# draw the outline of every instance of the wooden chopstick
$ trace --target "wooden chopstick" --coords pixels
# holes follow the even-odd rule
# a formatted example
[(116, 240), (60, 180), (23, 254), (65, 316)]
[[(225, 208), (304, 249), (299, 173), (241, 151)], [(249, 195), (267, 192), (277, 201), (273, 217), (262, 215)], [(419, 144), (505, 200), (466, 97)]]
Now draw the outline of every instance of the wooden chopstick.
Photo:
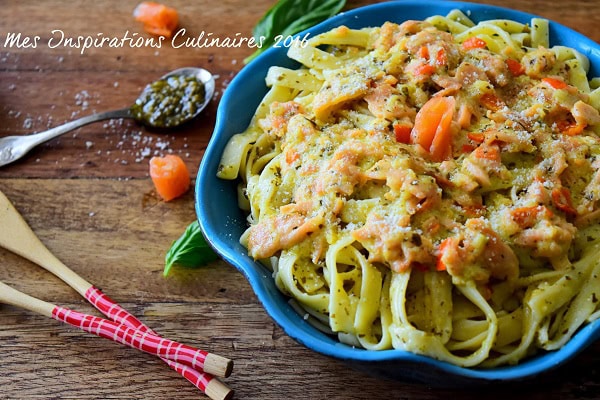
[(152, 334), (147, 331), (143, 332), (124, 324), (120, 324), (114, 321), (79, 312), (44, 301), (28, 295), (0, 282), (0, 302), (23, 308), (71, 325), (84, 331), (160, 357), (172, 362), (170, 366), (178, 372), (187, 374), (186, 378), (197, 376), (191, 370), (203, 369), (207, 374), (199, 382), (192, 382), (215, 400), (227, 399), (232, 396), (232, 391), (219, 380), (208, 375), (221, 372), (222, 363), (217, 363), (217, 368), (206, 363), (208, 353)]
[[(116, 322), (137, 330), (143, 333), (147, 332), (154, 336), (159, 337), (156, 333), (90, 283), (78, 275), (55, 257), (39, 239), (5, 195), (0, 190), (0, 222), (12, 228), (0, 231), (0, 245), (5, 248), (37, 264), (58, 277), (79, 293), (106, 316)], [(232, 393), (229, 388), (205, 370), (199, 370), (182, 364), (178, 362), (161, 357), (168, 365), (212, 398), (211, 393), (218, 398), (225, 398)], [(207, 352), (204, 361), (204, 367), (208, 366), (208, 371), (217, 371), (216, 375), (226, 377), (230, 375), (233, 367), (233, 361)]]

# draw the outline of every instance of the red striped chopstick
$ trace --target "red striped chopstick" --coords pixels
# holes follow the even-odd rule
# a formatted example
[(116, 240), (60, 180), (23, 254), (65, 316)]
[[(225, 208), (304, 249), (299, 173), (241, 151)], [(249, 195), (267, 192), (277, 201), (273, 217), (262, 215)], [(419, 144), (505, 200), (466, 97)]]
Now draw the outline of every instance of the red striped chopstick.
[(78, 312), (46, 302), (21, 292), (0, 281), (0, 302), (24, 308), (71, 325), (87, 332), (163, 358), (171, 367), (191, 381), (206, 394), (214, 400), (225, 400), (230, 398), (233, 393), (228, 387), (206, 372), (199, 374), (194, 369), (207, 368), (207, 352), (196, 349), (131, 327), (114, 321)]
[[(122, 307), (99, 289), (92, 286), (85, 292), (85, 297), (91, 304), (105, 315), (114, 321), (135, 329), (141, 332), (146, 332), (158, 336), (154, 331)], [(226, 392), (233, 393), (230, 389), (209, 373), (197, 370), (181, 363), (177, 362), (161, 357), (170, 367), (184, 377), (202, 391), (212, 398), (217, 398), (218, 394)], [(232, 362), (228, 359), (225, 363), (224, 376), (229, 376), (232, 369)], [(214, 357), (210, 353), (206, 357)], [(215, 397), (212, 395), (216, 390)], [(222, 396), (219, 398), (228, 398)]]
[[(137, 329), (109, 320), (71, 310), (65, 307), (55, 306), (52, 310), (51, 317), (87, 332), (145, 352), (159, 356), (173, 369), (179, 373), (214, 400), (225, 400), (230, 398), (233, 394), (232, 390), (207, 372), (206, 357), (208, 353), (152, 334), (147, 331), (143, 332)], [(198, 371), (203, 368), (205, 372)]]
[[(31, 229), (27, 223), (4, 194), (0, 190), (0, 222), (11, 229), (0, 230), (0, 246), (17, 254), (40, 266), (61, 279), (84, 297), (111, 320), (106, 323), (114, 329), (120, 328), (122, 335), (125, 327), (137, 333), (137, 337), (148, 337), (163, 345), (166, 341), (104, 294), (65, 265), (48, 250)], [(179, 373), (214, 400), (228, 399), (234, 392), (208, 372), (212, 372), (219, 376), (229, 376), (233, 364), (231, 360), (192, 348), (179, 348), (188, 358), (193, 354), (191, 366), (182, 364), (178, 358), (182, 355), (175, 351), (175, 360), (168, 359), (168, 354), (157, 353), (170, 367)], [(54, 317), (57, 306), (29, 296), (0, 282), (0, 302), (25, 308), (49, 317)], [(82, 314), (63, 309), (65, 318), (74, 317), (78, 314), (80, 319), (78, 327), (82, 324), (89, 324)], [(103, 330), (100, 323), (95, 329)], [(58, 315), (64, 314), (56, 310)], [(137, 338), (132, 334), (131, 338)]]
[[(99, 289), (92, 286), (85, 292), (85, 298), (100, 311), (114, 321), (140, 331), (144, 333), (148, 333), (153, 336), (160, 337), (158, 334), (122, 307)], [(196, 352), (203, 354), (204, 358), (202, 369), (206, 372), (221, 377), (227, 377), (232, 373), (233, 363), (230, 359), (201, 350), (195, 349), (193, 356), (196, 357)], [(196, 369), (198, 368), (193, 365), (188, 365)]]
[(63, 307), (55, 306), (52, 312), (52, 318), (69, 324), (90, 333), (157, 356), (215, 375), (223, 375), (223, 370), (217, 365), (207, 363), (208, 352), (174, 341), (154, 335), (147, 331), (142, 331), (110, 320), (79, 312)]

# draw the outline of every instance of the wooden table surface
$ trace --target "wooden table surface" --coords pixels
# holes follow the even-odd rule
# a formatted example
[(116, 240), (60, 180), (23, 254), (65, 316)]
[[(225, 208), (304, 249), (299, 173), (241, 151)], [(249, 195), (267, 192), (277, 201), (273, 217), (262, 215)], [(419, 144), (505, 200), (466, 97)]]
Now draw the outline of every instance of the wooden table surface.
[[(0, 9), (0, 136), (23, 135), (42, 130), (90, 113), (128, 106), (144, 85), (170, 70), (184, 66), (202, 66), (217, 74), (217, 94), (202, 117), (184, 129), (166, 134), (153, 133), (127, 120), (92, 124), (40, 146), (19, 162), (0, 168), (0, 187), (43, 241), (68, 266), (104, 291), (164, 336), (235, 359), (234, 373), (224, 381), (235, 390), (235, 399), (469, 399), (490, 398), (567, 399), (600, 398), (600, 344), (593, 346), (550, 377), (519, 386), (505, 385), (478, 389), (450, 390), (377, 379), (348, 368), (344, 363), (312, 352), (288, 337), (266, 314), (241, 273), (221, 260), (200, 269), (180, 271), (165, 279), (162, 275), (164, 255), (170, 244), (195, 219), (193, 191), (169, 204), (158, 199), (147, 173), (150, 155), (172, 153), (181, 155), (194, 177), (213, 129), (219, 98), (252, 50), (248, 48), (173, 48), (166, 42), (162, 47), (77, 49), (58, 43), (60, 32), (66, 37), (95, 36), (121, 37), (126, 33), (147, 37), (132, 16), (136, 0), (61, 1), (57, 0), (3, 0)], [(53, 398), (101, 399), (182, 399), (205, 398), (199, 391), (155, 357), (132, 350), (21, 309), (0, 305), (0, 399)], [(190, 37), (211, 33), (216, 37), (230, 37), (239, 32), (247, 37), (259, 17), (272, 4), (272, 0), (171, 1)], [(0, 248), (0, 280), (38, 298), (93, 314), (93, 309), (71, 289), (48, 272)], [(597, 0), (506, 0), (488, 0), (484, 2), (535, 13), (565, 24), (600, 42), (600, 17)], [(5, 40), (9, 33), (40, 38), (35, 48), (8, 46)], [(347, 9), (370, 3), (363, 0), (348, 0)]]

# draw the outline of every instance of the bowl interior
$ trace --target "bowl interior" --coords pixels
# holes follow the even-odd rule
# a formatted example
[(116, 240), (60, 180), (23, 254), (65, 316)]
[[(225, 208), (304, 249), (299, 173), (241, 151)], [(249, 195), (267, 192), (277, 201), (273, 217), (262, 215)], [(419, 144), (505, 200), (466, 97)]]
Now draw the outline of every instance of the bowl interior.
[[(200, 225), (208, 240), (220, 255), (244, 274), (268, 313), (284, 330), (287, 334), (306, 346), (323, 354), (346, 360), (360, 367), (365, 367), (373, 373), (390, 378), (433, 382), (432, 378), (444, 387), (499, 380), (515, 380), (529, 378), (564, 363), (600, 336), (600, 325), (597, 321), (586, 326), (561, 350), (544, 354), (524, 361), (520, 365), (489, 369), (467, 369), (397, 350), (368, 351), (345, 345), (315, 329), (293, 310), (284, 296), (276, 288), (270, 271), (249, 257), (244, 247), (239, 244), (239, 238), (247, 226), (245, 216), (237, 207), (236, 182), (220, 180), (216, 176), (221, 154), (229, 138), (234, 134), (245, 130), (267, 89), (264, 80), (268, 68), (273, 65), (295, 68), (299, 64), (287, 58), (285, 48), (268, 50), (244, 68), (233, 80), (224, 94), (218, 109), (216, 127), (201, 164), (196, 183), (196, 209)], [(312, 35), (326, 31), (340, 25), (356, 28), (381, 25), (386, 21), (399, 22), (411, 19), (423, 19), (436, 14), (444, 15), (456, 7), (476, 21), (503, 18), (528, 23), (534, 15), (507, 9), (477, 4), (454, 2), (393, 1), (373, 5), (343, 13), (306, 31)], [(590, 76), (600, 76), (600, 46), (584, 36), (556, 23), (550, 22), (550, 44), (561, 44), (576, 48), (591, 60)], [(416, 364), (426, 366), (417, 369)]]

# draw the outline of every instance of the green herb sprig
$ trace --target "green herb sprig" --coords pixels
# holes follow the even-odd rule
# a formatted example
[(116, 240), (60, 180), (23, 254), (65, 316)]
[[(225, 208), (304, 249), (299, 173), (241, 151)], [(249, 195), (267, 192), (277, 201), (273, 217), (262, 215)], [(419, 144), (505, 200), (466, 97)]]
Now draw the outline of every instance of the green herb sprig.
[(209, 245), (204, 237), (197, 221), (193, 221), (186, 229), (180, 238), (173, 242), (165, 257), (165, 265), (163, 275), (166, 277), (174, 265), (190, 268), (197, 268), (205, 265), (212, 261), (216, 260), (218, 256)]
[(338, 13), (345, 6), (346, 0), (278, 0), (262, 17), (252, 31), (254, 39), (259, 43), (262, 41), (262, 47), (257, 49), (253, 54), (244, 60), (244, 63), (248, 63), (261, 53), (275, 44), (275, 38), (279, 35), (285, 37), (290, 36), (315, 25)]

